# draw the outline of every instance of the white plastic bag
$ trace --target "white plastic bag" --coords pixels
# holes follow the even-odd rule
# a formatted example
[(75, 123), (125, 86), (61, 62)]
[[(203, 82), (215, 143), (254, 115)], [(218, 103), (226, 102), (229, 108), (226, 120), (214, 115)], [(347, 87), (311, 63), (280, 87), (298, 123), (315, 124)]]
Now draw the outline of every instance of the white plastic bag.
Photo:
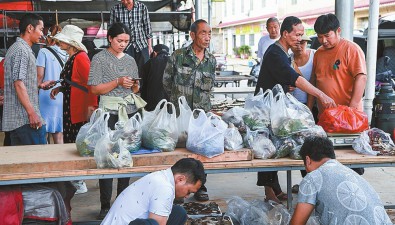
[(372, 128), (361, 133), (359, 137), (355, 139), (352, 145), (353, 148), (357, 153), (369, 155), (395, 155), (395, 146), (389, 134), (380, 129), (376, 128)]
[(97, 143), (96, 145), (96, 149), (94, 153), (94, 157), (96, 162), (97, 168), (114, 168), (131, 167), (133, 164), (132, 157), (129, 151), (125, 148), (124, 141), (120, 138), (115, 141), (111, 141), (111, 135), (109, 131), (106, 131), (105, 133)]
[(260, 135), (261, 136), (256, 137), (252, 143), (252, 147), (251, 145), (254, 154), (254, 158), (259, 159), (267, 159), (271, 158), (275, 155), (276, 151), (276, 149), (271, 140), (268, 138), (264, 136)]
[[(211, 115), (207, 117), (204, 111), (200, 109), (195, 109), (190, 119), (190, 123), (188, 131), (187, 145), (187, 149), (195, 153), (211, 158), (221, 154), (224, 152), (224, 133), (228, 125), (219, 117), (215, 115)], [(196, 113), (198, 115), (196, 119), (195, 117)]]
[(109, 113), (104, 111), (99, 108), (94, 111), (90, 117), (90, 121), (81, 127), (77, 135), (76, 140), (76, 146), (78, 151), (81, 156), (93, 156), (94, 154), (96, 144), (108, 129), (108, 124), (107, 122), (109, 118)]
[(112, 141), (117, 141), (115, 140), (121, 139), (124, 141), (124, 145), (127, 150), (132, 153), (137, 151), (140, 149), (141, 145), (141, 139), (142, 133), (141, 124), (142, 120), (140, 115), (141, 114), (137, 113), (135, 115), (130, 118), (125, 122), (119, 123), (118, 121), (115, 126), (115, 130), (112, 136)]
[(158, 115), (165, 103), (167, 102), (166, 99), (163, 99), (159, 102), (158, 103), (153, 111), (147, 111), (143, 109), (142, 114), (143, 117), (141, 125), (142, 131), (142, 145), (145, 146), (145, 142), (148, 140), (147, 137), (148, 133), (150, 132), (150, 128), (157, 115)]
[(187, 102), (185, 96), (178, 97), (179, 114), (178, 118), (177, 116), (178, 134), (178, 138), (177, 147), (181, 147), (185, 148), (186, 146), (186, 142), (188, 134), (188, 130), (190, 118), (192, 114), (192, 111)]
[(243, 146), (243, 140), (241, 135), (237, 128), (232, 124), (230, 124), (228, 128), (225, 130), (224, 137), (224, 146), (225, 150), (237, 150), (242, 148)]
[[(178, 137), (178, 132), (176, 115), (176, 111), (174, 106), (171, 102), (166, 102), (149, 127), (145, 138), (143, 143), (146, 148), (153, 149), (158, 149), (167, 152), (174, 151), (177, 143)], [(170, 108), (171, 112), (168, 112)]]

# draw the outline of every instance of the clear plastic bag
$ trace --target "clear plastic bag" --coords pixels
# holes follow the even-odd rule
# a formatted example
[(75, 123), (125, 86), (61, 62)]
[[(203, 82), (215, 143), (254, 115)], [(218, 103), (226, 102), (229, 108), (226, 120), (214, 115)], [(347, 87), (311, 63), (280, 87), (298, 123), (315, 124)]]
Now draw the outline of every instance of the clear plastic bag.
[[(210, 158), (222, 154), (224, 151), (224, 133), (228, 125), (219, 117), (214, 115), (207, 117), (204, 111), (200, 109), (195, 109), (190, 119), (190, 123), (188, 131), (187, 148), (190, 151)], [(197, 113), (197, 118), (194, 117)]]
[(243, 108), (237, 106), (232, 108), (227, 111), (222, 115), (222, 119), (227, 123), (231, 123), (235, 126), (239, 128), (244, 129), (245, 125), (243, 119), (244, 116), (248, 114), (248, 111)]
[(288, 156), (297, 145), (293, 139), (289, 136), (287, 137), (273, 137), (272, 140), (276, 150), (275, 158), (282, 158)]
[(250, 129), (255, 130), (260, 128), (264, 126), (266, 127), (270, 125), (270, 110), (273, 99), (273, 94), (271, 90), (269, 89), (264, 92), (260, 88), (260, 92), (256, 95), (255, 96), (249, 95), (246, 99), (245, 108), (248, 112), (249, 113), (245, 115), (244, 114), (243, 119), (245, 123)]
[(94, 154), (96, 144), (108, 129), (108, 124), (107, 122), (109, 118), (109, 113), (104, 111), (99, 108), (94, 111), (90, 118), (90, 121), (81, 127), (77, 135), (76, 140), (76, 146), (78, 151), (81, 156), (93, 156)]
[(262, 136), (268, 138), (270, 137), (270, 130), (267, 128), (263, 128), (256, 130), (251, 130), (251, 129), (247, 127), (247, 131), (245, 136), (244, 139), (245, 147), (250, 148), (252, 148), (252, 144), (257, 137)]
[(310, 110), (303, 104), (298, 101), (289, 93), (285, 94), (279, 92), (273, 99), (271, 110), (271, 127), (275, 135), (282, 136), (288, 136), (297, 131), (302, 129), (306, 129), (315, 125), (314, 119), (312, 114)]
[(273, 157), (276, 153), (276, 149), (271, 140), (268, 138), (262, 135), (256, 137), (252, 143), (252, 150), (254, 154), (254, 158), (259, 159), (268, 159)]
[(192, 111), (187, 102), (185, 96), (182, 96), (178, 98), (179, 112), (179, 116), (177, 117), (178, 133), (178, 138), (177, 147), (181, 147), (185, 148), (186, 146), (186, 142), (188, 134), (188, 130), (190, 118), (192, 114)]
[(140, 115), (141, 114), (137, 113), (135, 115), (130, 118), (125, 122), (117, 122), (115, 126), (115, 130), (112, 136), (112, 141), (117, 141), (115, 140), (122, 139), (124, 142), (124, 146), (128, 151), (132, 153), (137, 151), (140, 149), (141, 145), (141, 141), (142, 131), (141, 124), (142, 120)]
[(243, 146), (243, 140), (241, 135), (237, 128), (232, 124), (230, 124), (228, 128), (225, 130), (224, 137), (224, 146), (225, 150), (237, 150), (242, 148)]
[(97, 168), (114, 168), (131, 167), (133, 164), (132, 157), (129, 151), (125, 147), (124, 141), (120, 138), (115, 141), (112, 141), (110, 132), (106, 132), (99, 141), (96, 145), (96, 149), (94, 153), (94, 157), (96, 162)]
[(226, 215), (228, 215), (238, 222), (238, 224), (245, 225), (269, 224), (269, 220), (267, 216), (266, 212), (263, 211), (262, 207), (258, 207), (257, 208), (256, 203), (252, 204), (237, 196), (234, 196), (227, 201), (227, 205), (228, 211), (227, 209)]
[(382, 130), (377, 128), (372, 128), (361, 133), (359, 137), (355, 139), (352, 145), (353, 148), (357, 153), (369, 155), (395, 155), (395, 146), (390, 136), (390, 134), (386, 133)]
[[(176, 114), (175, 106), (171, 102), (166, 102), (149, 127), (148, 131), (145, 138), (143, 142), (144, 146), (150, 149), (158, 149), (162, 151), (167, 152), (174, 151), (177, 143), (178, 137), (178, 132)], [(168, 112), (170, 108), (171, 112)]]
[(291, 219), (291, 215), (288, 210), (284, 205), (273, 202), (271, 202), (271, 203), (273, 207), (268, 213), (267, 215), (270, 222), (268, 223), (271, 225), (288, 225)]

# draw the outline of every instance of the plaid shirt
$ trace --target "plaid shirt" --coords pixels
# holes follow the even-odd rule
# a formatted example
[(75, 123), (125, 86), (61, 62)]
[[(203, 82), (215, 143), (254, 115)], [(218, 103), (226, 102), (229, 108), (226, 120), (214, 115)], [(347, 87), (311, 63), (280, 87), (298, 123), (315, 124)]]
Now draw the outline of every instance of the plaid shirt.
[(121, 22), (130, 28), (131, 35), (131, 43), (138, 53), (143, 49), (148, 47), (147, 39), (152, 38), (151, 31), (151, 26), (147, 7), (143, 4), (137, 1), (134, 1), (134, 6), (130, 11), (121, 3), (116, 5), (111, 8), (110, 13), (111, 11), (110, 18), (110, 25), (117, 22)]
[(41, 122), (44, 123), (40, 113), (39, 107), (38, 92), (37, 77), (36, 58), (30, 46), (22, 38), (18, 37), (16, 41), (8, 50), (5, 57), (4, 69), (5, 69), (4, 103), (3, 114), (3, 131), (11, 131), (30, 123), (28, 115), (25, 109), (22, 105), (19, 100), (13, 83), (18, 80), (22, 81), (26, 87), (26, 91), (29, 97), (29, 100), (37, 115), (41, 117)]

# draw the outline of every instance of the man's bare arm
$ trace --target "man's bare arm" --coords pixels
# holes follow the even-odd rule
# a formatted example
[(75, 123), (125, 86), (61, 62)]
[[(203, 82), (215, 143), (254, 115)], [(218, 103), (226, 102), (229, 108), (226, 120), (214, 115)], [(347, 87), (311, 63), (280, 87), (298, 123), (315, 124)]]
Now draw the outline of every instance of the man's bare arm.
[(307, 222), (311, 214), (314, 209), (314, 205), (307, 203), (298, 203), (296, 206), (294, 213), (290, 222), (290, 225), (305, 225)]
[(366, 86), (367, 76), (364, 74), (358, 74), (355, 78), (353, 86), (352, 94), (350, 102), (349, 107), (356, 108), (357, 108), (360, 101), (364, 92)]
[(166, 225), (168, 218), (169, 217), (160, 216), (156, 214), (150, 212), (149, 214), (149, 218), (152, 219), (153, 219), (158, 222), (159, 225)]
[(14, 82), (14, 85), (17, 95), (19, 101), (25, 109), (28, 115), (29, 120), (31, 129), (32, 128), (38, 128), (42, 126), (42, 124), (40, 118), (34, 110), (33, 106), (30, 101), (27, 92), (26, 87), (22, 81), (20, 80), (18, 80)]

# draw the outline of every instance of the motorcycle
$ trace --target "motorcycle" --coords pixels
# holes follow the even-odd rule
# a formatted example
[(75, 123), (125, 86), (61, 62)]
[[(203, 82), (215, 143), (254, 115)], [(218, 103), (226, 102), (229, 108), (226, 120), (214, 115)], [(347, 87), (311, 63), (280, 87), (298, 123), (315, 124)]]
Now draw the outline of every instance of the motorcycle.
[(390, 69), (387, 68), (389, 64), (390, 59), (391, 61), (390, 57), (386, 56), (385, 55), (384, 61), (384, 65), (385, 71), (380, 73), (377, 73), (376, 76), (376, 83), (375, 88), (376, 92), (380, 90), (381, 84), (382, 83), (387, 83), (391, 84), (392, 87), (395, 91), (395, 76)]
[(249, 75), (253, 77), (255, 79), (249, 80), (248, 79), (248, 83), (247, 83), (249, 87), (253, 87), (256, 86), (258, 79), (260, 71), (260, 69), (261, 65), (259, 60), (258, 59), (254, 59), (256, 63), (252, 66), (250, 71)]

